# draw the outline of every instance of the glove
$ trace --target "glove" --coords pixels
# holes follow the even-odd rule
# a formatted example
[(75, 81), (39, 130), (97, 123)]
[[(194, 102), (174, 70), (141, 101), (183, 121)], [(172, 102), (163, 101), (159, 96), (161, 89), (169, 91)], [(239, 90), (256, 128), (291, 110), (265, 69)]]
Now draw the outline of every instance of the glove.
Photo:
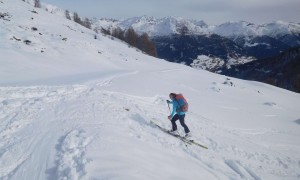
[(168, 116), (168, 119), (171, 120), (172, 118), (172, 116)]
[(171, 103), (171, 101), (167, 100), (166, 101), (167, 103)]

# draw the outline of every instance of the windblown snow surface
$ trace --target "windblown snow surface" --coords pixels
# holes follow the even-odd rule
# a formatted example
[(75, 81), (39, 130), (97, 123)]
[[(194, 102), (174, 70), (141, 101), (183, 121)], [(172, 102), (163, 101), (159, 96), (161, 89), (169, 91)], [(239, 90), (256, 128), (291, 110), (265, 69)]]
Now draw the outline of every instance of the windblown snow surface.
[[(300, 95), (258, 82), (244, 81), (219, 75), (150, 57), (124, 43), (86, 29), (71, 21), (41, 9), (35, 9), (32, 5), (20, 0), (0, 0), (0, 137), (0, 179), (26, 180), (89, 179), (126, 179), (130, 180), (177, 179), (191, 180), (200, 179), (290, 179), (300, 179)], [(183, 93), (189, 102), (190, 109), (186, 116), (186, 122), (190, 129), (194, 140), (208, 147), (208, 150), (192, 145), (187, 145), (175, 138), (164, 133), (149, 123), (151, 119), (166, 128), (170, 129), (170, 123), (167, 118), (169, 111), (166, 101), (170, 92)], [(178, 123), (179, 133), (184, 134), (183, 129)]]

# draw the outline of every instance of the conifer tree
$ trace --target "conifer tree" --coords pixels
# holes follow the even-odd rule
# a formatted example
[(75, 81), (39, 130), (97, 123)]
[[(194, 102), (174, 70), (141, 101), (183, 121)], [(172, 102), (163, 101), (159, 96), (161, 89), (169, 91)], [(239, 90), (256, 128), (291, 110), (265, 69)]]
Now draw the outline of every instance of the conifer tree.
[(157, 50), (155, 44), (151, 41), (148, 47), (148, 54), (154, 57), (157, 57)]
[(112, 33), (112, 37), (113, 36), (121, 40), (122, 40), (126, 39), (124, 37), (124, 31), (119, 27), (115, 29), (114, 29)]
[(149, 55), (156, 57), (157, 56), (155, 44), (151, 41), (147, 33), (143, 33), (139, 38), (139, 44), (138, 48), (143, 51)]
[(101, 29), (101, 33), (105, 34), (106, 35), (111, 35), (110, 31), (106, 29), (102, 28)]
[(127, 31), (126, 33), (125, 40), (128, 44), (134, 47), (137, 47), (138, 43), (138, 36), (132, 27), (130, 27)]
[(65, 13), (66, 18), (70, 20), (71, 20), (70, 14), (68, 10), (66, 10)]
[(81, 19), (77, 13), (75, 11), (73, 16), (74, 22), (75, 22), (82, 25), (82, 23)]
[(86, 17), (82, 25), (89, 29), (91, 29), (91, 21), (87, 18)]
[(34, 0), (34, 7), (39, 8), (41, 8), (40, 0)]
[(138, 48), (143, 51), (147, 53), (149, 42), (150, 42), (149, 37), (147, 33), (143, 33), (139, 38)]

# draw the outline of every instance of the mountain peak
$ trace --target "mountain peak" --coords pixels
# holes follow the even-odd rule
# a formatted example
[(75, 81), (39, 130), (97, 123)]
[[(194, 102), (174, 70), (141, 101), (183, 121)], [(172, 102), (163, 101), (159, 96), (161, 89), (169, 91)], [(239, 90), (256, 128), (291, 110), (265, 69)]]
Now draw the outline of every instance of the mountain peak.
[[(300, 33), (300, 24), (281, 21), (280, 20), (260, 25), (255, 24), (251, 22), (245, 21), (230, 21), (223, 23), (219, 25), (210, 25), (206, 24), (203, 20), (188, 19), (180, 17), (169, 16), (161, 18), (157, 18), (150, 16), (145, 15), (138, 17), (134, 17), (116, 22), (112, 21), (110, 22), (111, 26), (116, 26), (120, 27), (125, 30), (131, 27), (135, 29), (135, 31), (141, 34), (145, 32), (150, 36), (168, 36), (174, 34), (180, 34), (179, 29), (184, 26), (187, 28), (189, 34), (197, 35), (210, 34), (217, 34), (224, 37), (234, 38), (237, 37), (249, 37), (264, 36), (264, 35), (273, 37), (280, 36), (293, 33)], [(99, 26), (107, 27), (107, 20), (102, 25), (101, 21), (98, 25)]]

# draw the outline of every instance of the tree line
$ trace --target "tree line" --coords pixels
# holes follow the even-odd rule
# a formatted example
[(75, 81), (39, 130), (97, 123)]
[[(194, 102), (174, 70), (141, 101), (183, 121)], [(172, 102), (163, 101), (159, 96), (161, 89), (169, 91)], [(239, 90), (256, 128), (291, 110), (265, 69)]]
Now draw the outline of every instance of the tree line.
[[(100, 32), (107, 35), (110, 35), (121, 40), (126, 42), (131, 46), (135, 47), (141, 50), (147, 54), (152, 56), (157, 57), (157, 53), (155, 44), (151, 41), (147, 33), (144, 33), (140, 36), (135, 32), (133, 28), (129, 28), (127, 31), (123, 31), (122, 29), (118, 27), (119, 28), (114, 29), (111, 31), (101, 28)], [(86, 18), (82, 21), (78, 14), (74, 11), (73, 18), (74, 22), (75, 22), (87, 28), (91, 29), (91, 21), (87, 18)], [(65, 17), (70, 20), (72, 20), (70, 13), (67, 9), (65, 12)], [(99, 33), (97, 29), (93, 30), (98, 33)]]
[[(134, 30), (133, 28), (129, 28), (127, 31), (123, 31), (122, 29), (118, 27), (118, 28), (112, 30), (112, 31), (101, 28), (100, 32), (107, 35), (110, 35), (121, 40), (126, 42), (131, 46), (135, 47), (141, 50), (147, 54), (152, 56), (157, 57), (157, 53), (155, 44), (151, 41), (147, 33), (143, 33), (143, 34), (139, 36)], [(75, 11), (73, 14), (73, 21), (87, 28), (91, 29), (92, 24), (90, 20), (86, 18), (82, 21), (80, 17)], [(72, 20), (70, 13), (67, 9), (65, 12), (65, 17), (70, 20)], [(99, 32), (96, 28), (94, 31), (98, 33), (100, 33)]]
[(143, 33), (142, 35), (138, 35), (131, 26), (128, 30), (122, 30), (122, 29), (118, 27), (118, 28), (112, 30), (108, 30), (101, 28), (101, 30), (100, 30), (103, 34), (110, 35), (123, 41), (127, 42), (129, 45), (137, 48), (149, 55), (152, 56), (157, 57), (157, 53), (155, 44), (152, 42), (147, 33)]
[[(74, 22), (75, 22), (89, 29), (91, 29), (91, 24), (92, 26), (90, 19), (86, 18), (84, 18), (84, 20), (81, 19), (77, 12), (74, 12), (73, 14), (73, 18)], [(70, 13), (67, 9), (65, 12), (65, 17), (70, 20), (72, 20), (71, 15), (70, 17)]]
[[(39, 8), (41, 8), (41, 5), (40, 0), (34, 0), (34, 7)], [(21, 0), (24, 2), (25, 2), (25, 0)], [(28, 2), (28, 1), (27, 0), (27, 2)]]

